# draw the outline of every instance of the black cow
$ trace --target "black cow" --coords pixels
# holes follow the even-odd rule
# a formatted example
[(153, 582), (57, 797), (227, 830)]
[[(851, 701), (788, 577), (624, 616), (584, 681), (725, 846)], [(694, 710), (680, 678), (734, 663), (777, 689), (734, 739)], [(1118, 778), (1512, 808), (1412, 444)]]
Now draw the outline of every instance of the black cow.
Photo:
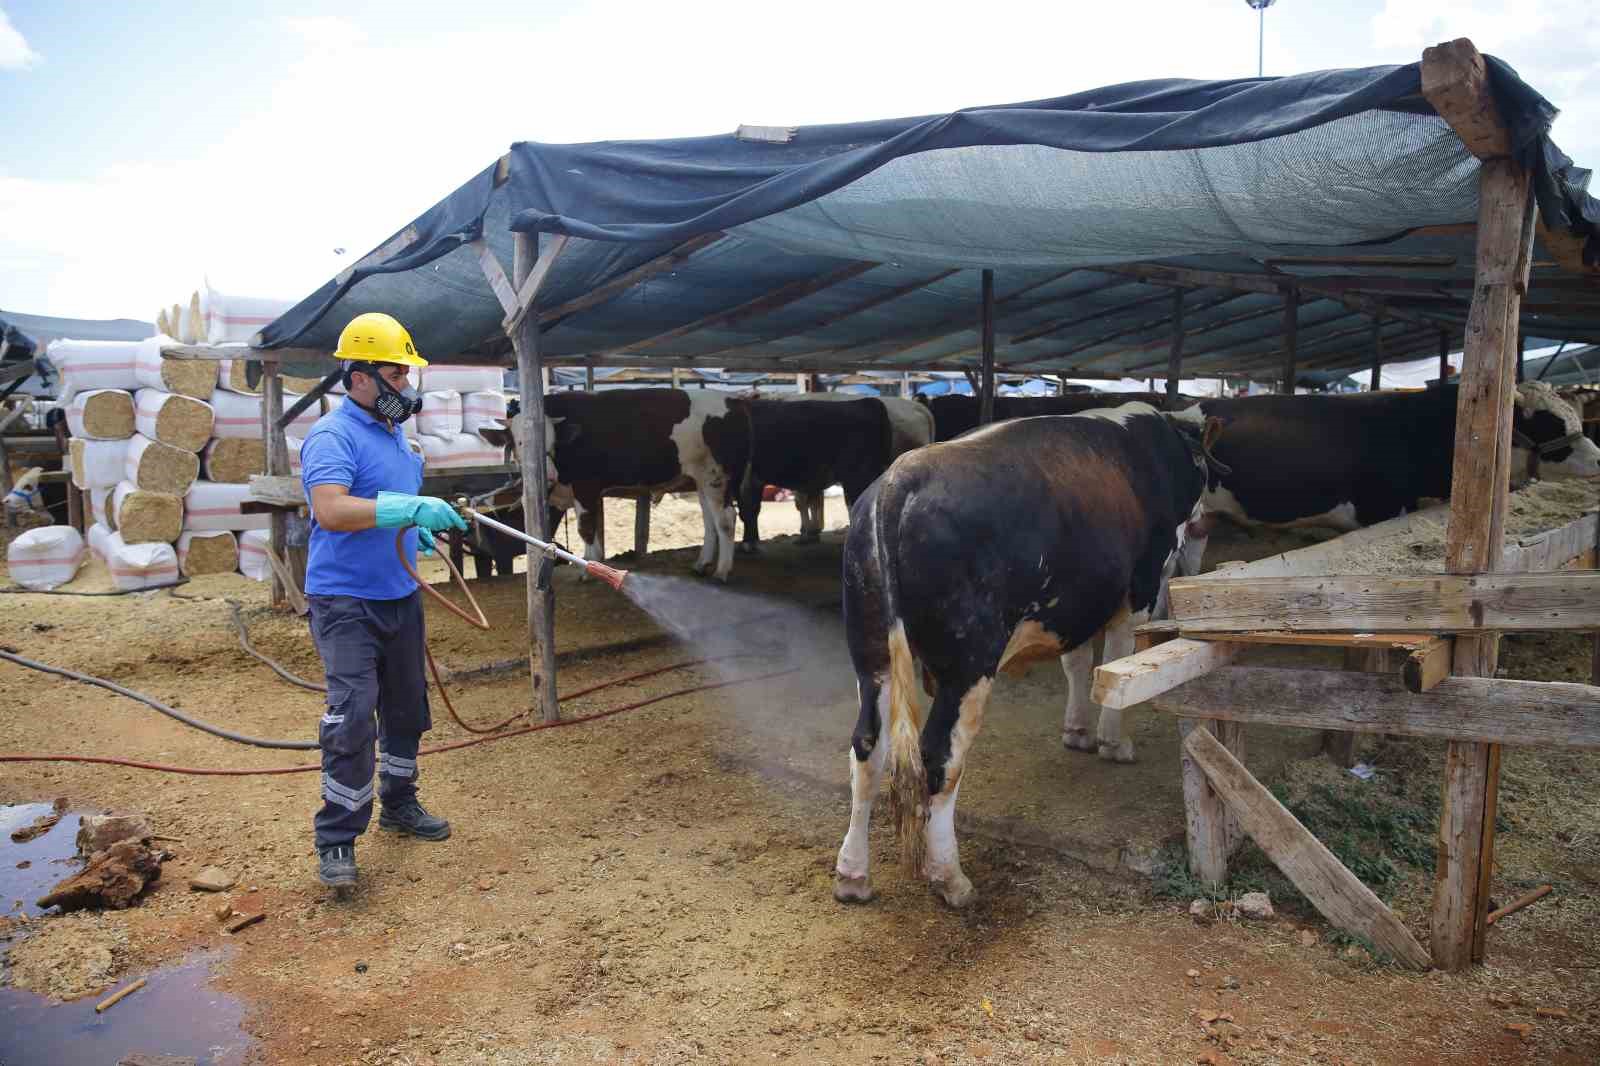
[[(769, 484), (821, 498), (824, 488), (840, 483), (850, 504), (887, 468), (894, 456), (893, 428), (884, 403), (875, 397), (854, 400), (826, 403), (801, 403), (759, 399), (743, 401), (750, 423), (750, 452), (737, 503), (745, 532), (739, 549), (752, 553), (759, 550), (758, 517), (763, 486)], [(802, 540), (818, 540), (820, 529), (802, 531)]]
[[(893, 764), (895, 806), (904, 856), (953, 907), (970, 901), (973, 887), (960, 869), (953, 814), (965, 757), (979, 730), (992, 684), (1000, 670), (1082, 646), (1104, 630), (1108, 644), (1131, 644), (1132, 625), (1148, 616), (1200, 510), (1206, 482), (1206, 442), (1188, 424), (1143, 403), (1077, 415), (1010, 420), (900, 457), (854, 506), (844, 557), (844, 618), (861, 707), (851, 746), (852, 819), (837, 860), (834, 895), (843, 902), (870, 899), (868, 832), (871, 809), (886, 764)], [(1124, 745), (1120, 713), (1107, 711), (1100, 721), (1101, 745)], [(933, 703), (924, 723), (916, 690), (919, 664)]]
[[(1160, 393), (1116, 393), (1082, 392), (1053, 397), (1016, 397), (996, 396), (994, 403), (994, 418), (995, 422), (1046, 415), (1068, 415), (1130, 402), (1143, 402), (1160, 409), (1165, 405), (1165, 395)], [(979, 402), (977, 398), (965, 395), (948, 395), (936, 397), (919, 397), (917, 401), (926, 404), (933, 413), (935, 424), (935, 439), (940, 442), (952, 440), (976, 428), (979, 423)], [(1180, 397), (1180, 406), (1192, 403), (1194, 398)]]
[[(1423, 498), (1448, 499), (1451, 490), (1458, 387), (1449, 385), (1420, 392), (1381, 392), (1344, 395), (1274, 395), (1202, 401), (1178, 416), (1196, 422), (1217, 417), (1227, 428), (1216, 455), (1232, 472), (1211, 477), (1206, 510), (1250, 524), (1331, 526), (1346, 532), (1415, 510)], [(1514, 412), (1513, 479), (1600, 476), (1600, 448), (1583, 438), (1581, 420), (1576, 410), (1547, 384), (1532, 382), (1519, 385)]]

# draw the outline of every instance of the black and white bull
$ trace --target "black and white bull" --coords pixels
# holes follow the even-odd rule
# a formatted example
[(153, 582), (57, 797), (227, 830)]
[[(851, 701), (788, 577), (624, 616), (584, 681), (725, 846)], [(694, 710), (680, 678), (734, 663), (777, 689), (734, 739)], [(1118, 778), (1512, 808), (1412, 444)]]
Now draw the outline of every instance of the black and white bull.
[[(927, 405), (916, 400), (899, 397), (876, 397), (877, 402), (882, 404), (889, 419), (892, 436), (890, 461), (907, 452), (935, 442), (935, 424), (933, 412)], [(801, 515), (800, 542), (813, 542), (819, 539), (824, 525), (824, 497), (822, 493), (796, 492), (795, 504)], [(796, 393), (775, 393), (767, 398), (788, 402), (850, 402), (873, 398), (849, 393)]]
[[(1165, 396), (1159, 393), (1131, 393), (1115, 394), (1084, 392), (1053, 397), (997, 396), (994, 402), (994, 418), (996, 422), (1028, 417), (1074, 414), (1089, 410), (1110, 407), (1129, 402), (1144, 402), (1159, 409), (1164, 406)], [(976, 428), (979, 423), (979, 400), (966, 394), (919, 398), (916, 403), (927, 407), (935, 421), (935, 441), (943, 442), (955, 439)], [(1193, 403), (1190, 397), (1180, 397), (1180, 404)]]
[[(747, 460), (749, 421), (741, 403), (715, 391), (668, 389), (551, 393), (544, 401), (548, 503), (554, 516), (575, 505), (586, 559), (601, 558), (599, 518), (602, 496), (613, 493), (697, 491), (706, 534), (695, 571), (727, 581), (733, 560), (735, 535), (734, 499)], [(526, 410), (509, 418), (518, 451), (525, 437)], [(479, 433), (495, 444), (505, 442), (504, 434), (488, 428)]]
[(806, 508), (801, 506), (803, 541), (820, 538), (823, 491), (832, 484), (840, 484), (850, 504), (887, 469), (894, 456), (893, 430), (885, 404), (878, 398), (856, 398), (846, 402), (800, 403), (758, 399), (741, 401), (749, 419), (749, 457), (737, 504), (744, 526), (744, 537), (739, 549), (752, 553), (759, 550), (758, 517), (763, 486), (769, 484), (796, 491), (798, 506), (801, 496), (818, 501), (816, 530), (806, 528)]
[[(1227, 428), (1216, 455), (1232, 472), (1211, 477), (1206, 500), (1208, 515), (1225, 515), (1245, 524), (1329, 527), (1349, 531), (1415, 510), (1424, 498), (1448, 499), (1451, 490), (1458, 388), (1454, 384), (1421, 392), (1381, 392), (1331, 396), (1303, 395), (1204, 400), (1177, 416), (1194, 422), (1217, 417)], [(1518, 385), (1514, 410), (1511, 467), (1514, 484), (1534, 476), (1549, 479), (1600, 476), (1600, 447), (1583, 437), (1581, 419), (1576, 409), (1545, 383), (1531, 382)]]
[[(894, 770), (893, 795), (903, 855), (953, 907), (968, 903), (974, 892), (959, 863), (953, 818), (964, 763), (977, 736), (994, 680), (1001, 670), (1084, 646), (1103, 631), (1118, 642), (1152, 611), (1201, 510), (1207, 463), (1202, 434), (1143, 403), (1071, 416), (1011, 420), (904, 456), (855, 504), (844, 556), (844, 622), (858, 685), (860, 711), (850, 747), (852, 817), (836, 863), (835, 897), (844, 902), (870, 899), (868, 832), (873, 801), (887, 766)], [(1124, 745), (1119, 712), (1105, 712), (1100, 723), (1102, 745)], [(919, 666), (933, 703), (924, 720), (918, 692)]]

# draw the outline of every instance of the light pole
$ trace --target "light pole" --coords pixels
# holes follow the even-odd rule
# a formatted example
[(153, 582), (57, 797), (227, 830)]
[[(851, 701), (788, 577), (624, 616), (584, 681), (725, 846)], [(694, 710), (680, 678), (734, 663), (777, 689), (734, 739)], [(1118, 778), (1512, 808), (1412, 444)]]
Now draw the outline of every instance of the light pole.
[(1266, 8), (1271, 6), (1277, 0), (1246, 0), (1247, 5), (1258, 11), (1258, 77), (1263, 76), (1264, 70), (1264, 13)]

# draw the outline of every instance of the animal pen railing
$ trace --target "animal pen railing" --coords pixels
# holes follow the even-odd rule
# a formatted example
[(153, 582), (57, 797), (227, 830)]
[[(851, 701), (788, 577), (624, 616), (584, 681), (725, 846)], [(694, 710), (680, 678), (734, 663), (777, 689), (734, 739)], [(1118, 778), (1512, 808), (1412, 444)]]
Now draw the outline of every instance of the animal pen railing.
[[(1483, 959), (1501, 744), (1600, 748), (1600, 686), (1501, 680), (1494, 678), (1501, 631), (1600, 630), (1600, 571), (1556, 571), (1574, 560), (1595, 567), (1596, 516), (1588, 516), (1507, 557), (1504, 547), (1519, 306), (1530, 276), (1535, 219), (1528, 172), (1513, 159), (1509, 136), (1490, 95), (1484, 61), (1468, 41), (1429, 48), (1422, 62), (1422, 93), (1481, 161), (1475, 278), (1459, 393), (1450, 514), (1445, 537), (1445, 573), (1408, 576), (1350, 576), (1319, 572), (1314, 548), (1304, 571), (1252, 577), (1247, 567), (1172, 583), (1171, 602), (1176, 638), (1099, 669), (1095, 698), (1113, 708), (1153, 700), (1154, 709), (1179, 716), (1190, 869), (1206, 882), (1225, 880), (1228, 856), (1247, 834), (1329, 921), (1410, 966), (1457, 969)], [(1305, 726), (1337, 731), (1394, 733), (1447, 739), (1430, 950), (1261, 785), (1242, 764), (1245, 723)], [(1385, 670), (1392, 649), (1406, 652), (1404, 680), (1389, 673), (1267, 669), (1227, 665), (1247, 643), (1322, 644), (1356, 649), (1352, 665)]]

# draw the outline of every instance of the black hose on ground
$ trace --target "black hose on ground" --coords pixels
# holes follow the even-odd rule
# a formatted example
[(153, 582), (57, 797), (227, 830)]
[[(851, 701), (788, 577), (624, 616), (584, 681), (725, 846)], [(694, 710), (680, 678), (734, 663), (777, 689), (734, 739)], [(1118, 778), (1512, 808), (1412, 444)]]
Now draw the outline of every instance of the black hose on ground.
[(256, 650), (249, 641), (246, 628), (243, 621), (240, 603), (231, 599), (225, 601), (230, 609), (233, 623), (241, 646), (244, 651), (273, 670), (278, 676), (290, 683), (305, 689), (321, 693), (327, 693), (327, 686), (301, 678), (291, 673), (279, 664)]
[(153, 698), (103, 679), (38, 662), (0, 648), (0, 658), (20, 666), (78, 682), (102, 688), (144, 704), (188, 726), (229, 741), (265, 748), (295, 750), (317, 750), (321, 747), (317, 741), (296, 741), (253, 737), (219, 727), (195, 718)]

